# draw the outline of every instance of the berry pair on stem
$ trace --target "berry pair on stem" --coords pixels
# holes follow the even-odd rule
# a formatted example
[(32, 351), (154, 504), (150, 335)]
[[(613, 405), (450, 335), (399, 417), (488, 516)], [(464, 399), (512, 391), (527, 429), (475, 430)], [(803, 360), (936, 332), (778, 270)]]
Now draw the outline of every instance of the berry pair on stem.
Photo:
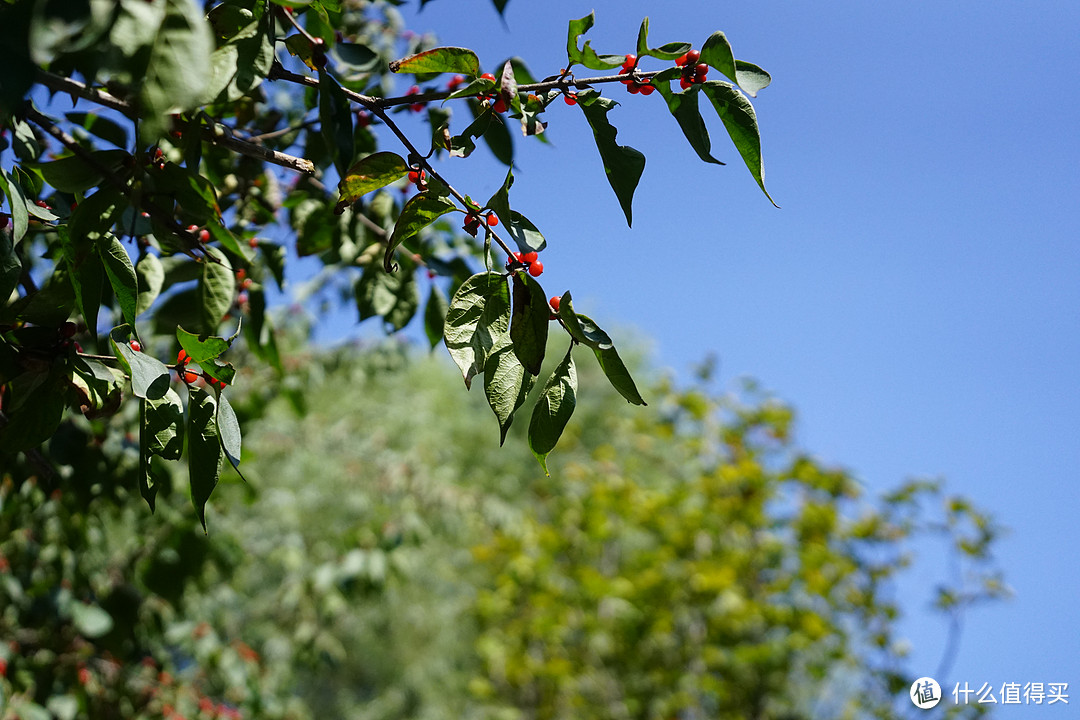
[[(543, 273), (544, 267), (542, 262), (538, 260), (538, 253), (534, 251), (525, 253), (515, 252), (512, 255), (513, 259), (525, 266), (529, 274), (534, 277), (537, 277)], [(512, 264), (508, 259), (507, 265), (509, 268)]]
[[(505, 100), (496, 88), (495, 92), (491, 93), (478, 95), (477, 99), (481, 101), (487, 100), (491, 101), (491, 106), (494, 112), (499, 113), (505, 112), (508, 108)], [(492, 73), (484, 73), (479, 78), (489, 80), (494, 83), (498, 83), (495, 77)]]
[[(476, 236), (481, 224), (481, 216), (476, 212), (470, 211), (467, 215), (463, 227), (464, 230), (474, 237)], [(497, 216), (493, 213), (489, 212), (485, 217), (485, 222), (489, 227), (493, 227), (497, 226), (499, 221)]]
[(200, 377), (204, 378), (205, 382), (211, 386), (222, 390), (226, 387), (226, 383), (222, 380), (218, 380), (205, 373), (201, 375), (193, 370), (188, 369), (187, 365), (191, 360), (186, 351), (182, 349), (178, 352), (177, 361), (177, 371), (183, 381), (189, 385), (196, 383)]
[(198, 241), (203, 244), (209, 243), (210, 238), (210, 234), (209, 230), (205, 228), (201, 229), (196, 225), (190, 225), (186, 228), (188, 232), (197, 236)]
[[(637, 94), (648, 95), (655, 91), (655, 87), (648, 82), (641, 83), (633, 78), (628, 78), (621, 81), (627, 87), (627, 91), (632, 94)], [(621, 74), (631, 74), (635, 71), (638, 60), (637, 56), (632, 54), (626, 54), (624, 63), (621, 67)]]
[(407, 177), (408, 182), (416, 186), (417, 190), (422, 192), (427, 189), (426, 176), (426, 172), (422, 169), (413, 169), (408, 172)]
[(676, 65), (683, 67), (680, 82), (681, 89), (685, 90), (695, 84), (700, 84), (706, 82), (709, 66), (705, 63), (699, 63), (700, 56), (700, 52), (696, 50), (690, 50), (676, 60)]

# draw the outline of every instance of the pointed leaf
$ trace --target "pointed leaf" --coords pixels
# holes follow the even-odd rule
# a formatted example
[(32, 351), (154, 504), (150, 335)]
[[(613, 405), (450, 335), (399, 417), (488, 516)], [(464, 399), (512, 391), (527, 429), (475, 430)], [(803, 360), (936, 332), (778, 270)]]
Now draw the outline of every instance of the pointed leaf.
[(609, 348), (613, 346), (612, 339), (588, 317), (575, 312), (570, 292), (566, 291), (560, 299), (558, 315), (569, 333), (575, 340), (594, 349)]
[(613, 346), (606, 348), (594, 348), (594, 352), (602, 369), (612, 386), (630, 403), (643, 406), (647, 404), (641, 396), (629, 372)]
[[(102, 172), (81, 157), (70, 155), (52, 161), (41, 163), (27, 163), (28, 166), (36, 168), (50, 186), (62, 192), (75, 193), (82, 192), (99, 184), (103, 178)], [(89, 154), (99, 165), (115, 174), (121, 174), (120, 170), (131, 161), (131, 155), (124, 150), (112, 149), (90, 152)]]
[(383, 265), (387, 272), (394, 272), (393, 254), (399, 244), (415, 235), (443, 215), (454, 210), (456, 206), (448, 199), (431, 191), (426, 191), (417, 194), (406, 203), (399, 216), (386, 246)]
[(225, 255), (213, 247), (204, 247), (205, 257), (202, 263), (202, 271), (199, 278), (198, 291), (198, 306), (201, 322), (201, 329), (208, 334), (216, 330), (231, 307), (234, 299), (235, 277), (231, 264)]
[(576, 406), (577, 375), (572, 356), (572, 343), (564, 358), (549, 377), (533, 410), (528, 433), (530, 448), (544, 470), (545, 474), (549, 475), (546, 460), (547, 456), (555, 446)]
[(138, 282), (135, 270), (124, 246), (117, 238), (111, 235), (106, 235), (97, 241), (97, 250), (102, 262), (125, 321), (133, 327), (137, 316), (138, 292)]
[(504, 442), (508, 430), (512, 423), (514, 414), (524, 403), (535, 382), (535, 376), (526, 371), (514, 352), (512, 341), (508, 335), (503, 335), (498, 340), (488, 356), (484, 369), (484, 385), (486, 398), (500, 425), (500, 445)]
[(619, 67), (624, 61), (626, 55), (598, 55), (591, 46), (590, 41), (586, 41), (580, 50), (577, 46), (578, 38), (593, 26), (595, 19), (595, 13), (591, 11), (588, 16), (575, 20), (571, 20), (569, 24), (567, 46), (568, 59), (572, 64), (579, 63), (593, 70), (605, 70)]
[(439, 47), (416, 54), (404, 59), (391, 62), (388, 69), (395, 73), (411, 73), (415, 74), (438, 73), (458, 73), (474, 77), (480, 73), (480, 65), (476, 53), (469, 49), (458, 47)]
[(628, 226), (632, 226), (632, 203), (633, 195), (645, 167), (645, 156), (630, 146), (621, 146), (616, 143), (617, 131), (608, 121), (607, 113), (616, 103), (600, 96), (593, 91), (579, 93), (578, 103), (593, 131), (595, 141), (601, 156), (607, 178), (619, 201), (627, 220)]
[(424, 322), (426, 335), (433, 349), (443, 340), (443, 332), (448, 306), (447, 298), (440, 287), (433, 282), (425, 309)]
[(546, 349), (550, 316), (550, 309), (544, 291), (537, 281), (525, 272), (513, 273), (513, 308), (511, 317), (510, 334), (515, 355), (527, 371), (533, 375), (539, 375)]
[(190, 486), (192, 502), (205, 533), (206, 528), (205, 513), (205, 506), (218, 482), (220, 474), (220, 461), (222, 452), (216, 418), (216, 397), (211, 393), (203, 389), (191, 389), (189, 399), (187, 437)]
[(505, 223), (508, 233), (515, 242), (521, 252), (528, 252), (532, 251), (539, 252), (546, 248), (546, 239), (528, 218), (515, 211), (511, 211), (511, 223)]
[(12, 222), (12, 235), (13, 243), (17, 244), (25, 235), (28, 229), (29, 218), (26, 201), (21, 188), (17, 181), (9, 177), (5, 171), (0, 166), (0, 189), (7, 198)]
[(760, 187), (772, 204), (776, 205), (765, 188), (764, 181), (764, 170), (761, 152), (760, 135), (755, 113), (752, 104), (738, 89), (727, 83), (712, 81), (702, 84), (702, 90), (711, 101), (745, 163)]
[(689, 43), (670, 43), (666, 44), (660, 48), (652, 49), (648, 47), (649, 18), (645, 17), (642, 21), (639, 31), (637, 43), (637, 49), (636, 53), (639, 58), (649, 56), (664, 60), (674, 60), (683, 54), (689, 51), (693, 46)]
[(698, 99), (699, 90), (695, 87), (678, 93), (672, 91), (669, 82), (658, 82), (654, 84), (660, 93), (664, 97), (670, 111), (677, 121), (684, 135), (700, 158), (706, 162), (723, 165), (724, 163), (716, 159), (710, 154), (711, 148), (711, 141), (703, 119), (700, 114)]
[(227, 339), (222, 337), (206, 335), (198, 335), (189, 332), (181, 327), (177, 327), (176, 334), (179, 343), (192, 361), (200, 364), (217, 358), (229, 349), (237, 334)]
[(219, 393), (217, 400), (218, 404), (216, 421), (218, 426), (222, 449), (226, 457), (238, 473), (241, 454), (241, 432), (236, 414), (224, 393)]
[(340, 213), (343, 209), (371, 191), (381, 188), (405, 176), (410, 169), (404, 159), (392, 152), (377, 152), (363, 158), (351, 166), (345, 173), (338, 186), (340, 199), (335, 207), (335, 213)]
[(130, 327), (120, 326), (111, 331), (110, 338), (114, 355), (120, 360), (123, 367), (130, 375), (133, 392), (137, 397), (156, 400), (165, 396), (169, 388), (169, 370), (165, 365), (155, 358), (143, 352), (133, 350), (130, 345)]
[(329, 150), (339, 174), (344, 176), (353, 161), (354, 151), (354, 132), (352, 122), (353, 115), (349, 101), (336, 80), (323, 69), (318, 71), (319, 79), (319, 114), (322, 136)]
[(716, 31), (707, 39), (701, 48), (699, 62), (705, 63), (719, 71), (732, 81), (737, 83), (736, 66), (731, 46), (724, 33), (720, 31)]
[(189, 0), (165, 0), (165, 17), (159, 26), (150, 51), (149, 60), (142, 82), (141, 102), (145, 115), (140, 129), (144, 134), (144, 138), (160, 135), (167, 126), (168, 114), (185, 112), (198, 106), (205, 94), (211, 73), (210, 59), (215, 46), (209, 25), (202, 16), (201, 9)]
[(510, 295), (506, 280), (500, 273), (486, 272), (474, 275), (466, 280), (454, 294), (447, 312), (444, 327), (444, 341), (452, 357), (462, 373), (467, 388), (471, 386), (472, 377), (483, 371), (488, 354), (498, 338), (509, 330), (510, 322)]
[[(95, 250), (96, 244), (85, 236), (72, 235), (69, 231), (71, 226), (61, 226), (56, 229), (61, 242), (78, 309), (93, 337), (97, 338), (97, 320), (101, 302), (105, 273), (101, 259)], [(0, 293), (0, 297), (6, 298), (7, 295)]]
[(485, 206), (495, 212), (500, 221), (507, 227), (512, 220), (511, 211), (509, 201), (509, 190), (512, 186), (514, 182), (513, 170), (512, 167), (508, 169), (507, 174), (501, 187), (491, 197)]

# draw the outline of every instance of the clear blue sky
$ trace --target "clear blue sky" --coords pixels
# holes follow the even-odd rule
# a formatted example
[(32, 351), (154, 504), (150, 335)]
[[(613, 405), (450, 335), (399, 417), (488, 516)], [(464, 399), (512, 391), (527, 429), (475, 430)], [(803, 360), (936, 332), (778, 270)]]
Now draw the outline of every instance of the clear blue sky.
[[(1064, 717), (1080, 707), (1080, 581), (1073, 567), (1080, 544), (1080, 246), (1080, 50), (1080, 4), (1073, 2), (828, 3), (574, 2), (508, 2), (505, 27), (488, 3), (438, 0), (416, 15), (414, 4), (404, 9), (412, 28), (437, 30), (441, 44), (474, 47), (489, 71), (511, 54), (523, 56), (539, 78), (564, 66), (566, 22), (597, 9), (597, 25), (588, 35), (599, 52), (631, 52), (640, 18), (650, 15), (652, 40), (702, 42), (713, 29), (725, 30), (738, 56), (770, 70), (774, 83), (755, 100), (762, 129), (767, 185), (782, 210), (774, 209), (759, 192), (717, 122), (712, 122), (715, 153), (728, 167), (706, 166), (694, 157), (657, 95), (641, 98), (614, 91), (624, 106), (611, 113), (621, 141), (642, 150), (649, 159), (635, 202), (635, 228), (627, 230), (582, 117), (570, 108), (551, 108), (550, 146), (520, 142), (513, 203), (548, 236), (543, 285), (553, 293), (572, 289), (578, 307), (608, 326), (635, 328), (652, 342), (655, 363), (683, 373), (708, 353), (717, 353), (724, 384), (748, 374), (799, 409), (799, 441), (823, 460), (844, 465), (872, 489), (884, 489), (912, 476), (946, 477), (950, 489), (971, 496), (1010, 529), (998, 551), (1015, 599), (970, 612), (955, 667), (942, 684), (1069, 682), (1070, 706), (998, 707), (1000, 717)], [(944, 566), (930, 558), (902, 588), (910, 619), (903, 627), (914, 643), (911, 672), (932, 675), (944, 650), (943, 622), (923, 611)], [(503, 173), (496, 165), (458, 161), (445, 169), (454, 182), (480, 198), (495, 190)]]

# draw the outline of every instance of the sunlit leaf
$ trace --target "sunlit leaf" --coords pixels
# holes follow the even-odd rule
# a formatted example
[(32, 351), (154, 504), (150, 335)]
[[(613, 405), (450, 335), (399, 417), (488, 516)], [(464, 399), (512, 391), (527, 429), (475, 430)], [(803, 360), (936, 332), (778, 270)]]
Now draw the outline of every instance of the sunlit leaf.
[(188, 458), (191, 500), (204, 530), (206, 531), (205, 506), (217, 484), (220, 476), (220, 462), (222, 451), (216, 419), (217, 396), (203, 389), (192, 388), (189, 395), (187, 435), (188, 439)]
[(768, 199), (775, 205), (764, 184), (764, 170), (761, 149), (760, 135), (755, 112), (749, 100), (735, 87), (727, 83), (712, 81), (702, 84), (702, 90), (712, 103), (749, 170)]
[(390, 72), (401, 73), (458, 73), (470, 76), (478, 75), (480, 71), (479, 59), (471, 49), (456, 47), (439, 47), (419, 53), (404, 59), (389, 63)]
[(334, 212), (338, 212), (357, 201), (363, 195), (390, 184), (405, 176), (409, 171), (409, 167), (405, 160), (395, 153), (383, 151), (371, 154), (358, 161), (348, 169), (338, 184), (339, 199)]
[(532, 413), (528, 434), (530, 448), (544, 470), (545, 474), (549, 474), (546, 460), (548, 455), (557, 443), (576, 406), (577, 375), (572, 356), (572, 345), (546, 382)]
[(486, 272), (474, 275), (465, 281), (454, 294), (447, 312), (444, 328), (444, 341), (452, 357), (462, 372), (466, 387), (470, 387), (473, 377), (483, 371), (487, 356), (497, 339), (510, 329), (510, 295), (506, 279), (497, 272)]

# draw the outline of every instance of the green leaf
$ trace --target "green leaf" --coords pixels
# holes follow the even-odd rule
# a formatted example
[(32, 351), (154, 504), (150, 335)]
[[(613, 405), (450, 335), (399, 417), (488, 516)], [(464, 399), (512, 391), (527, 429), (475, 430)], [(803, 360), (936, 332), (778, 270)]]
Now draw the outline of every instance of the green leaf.
[(758, 92), (768, 86), (771, 82), (771, 75), (763, 69), (754, 64), (736, 59), (736, 77), (738, 85), (751, 97), (756, 97)]
[[(36, 168), (48, 185), (62, 192), (73, 193), (80, 193), (101, 183), (104, 176), (95, 166), (78, 156), (69, 155), (49, 162), (39, 163), (27, 163), (28, 167)], [(120, 171), (131, 164), (132, 156), (124, 150), (115, 149), (88, 152), (97, 165), (114, 174), (126, 177), (126, 172)]]
[(608, 348), (594, 347), (593, 350), (604, 373), (614, 388), (630, 403), (643, 406), (647, 404), (641, 396), (630, 374), (613, 346)]
[(226, 457), (238, 473), (241, 454), (241, 432), (236, 414), (224, 393), (219, 393), (217, 400), (218, 404), (216, 421), (218, 426), (222, 449)]
[(513, 349), (518, 359), (527, 371), (533, 375), (539, 375), (546, 349), (550, 315), (550, 308), (542, 288), (537, 281), (525, 272), (515, 272), (513, 276), (513, 307), (509, 334), (513, 344)]
[(162, 397), (154, 400), (146, 400), (145, 432), (146, 450), (167, 460), (178, 460), (182, 456), (184, 433), (184, 415), (182, 402), (178, 394), (170, 387)]
[(546, 248), (546, 239), (528, 218), (515, 211), (511, 211), (511, 223), (505, 223), (508, 233), (515, 242), (521, 252), (528, 252), (532, 251), (539, 252)]
[(654, 49), (648, 47), (649, 18), (645, 17), (642, 21), (639, 31), (637, 42), (637, 48), (636, 53), (639, 58), (649, 56), (664, 60), (675, 60), (683, 54), (689, 51), (693, 46), (689, 43), (670, 43), (666, 44), (660, 48)]
[(560, 299), (558, 315), (569, 333), (575, 340), (594, 349), (601, 349), (613, 347), (612, 339), (588, 317), (574, 312), (571, 294), (568, 290)]
[(45, 442), (54, 435), (63, 418), (66, 395), (70, 380), (62, 364), (58, 363), (46, 372), (30, 372), (20, 375), (7, 383), (10, 400), (5, 400), (4, 411), (9, 420), (0, 430), (0, 452), (13, 453), (28, 450)]
[(96, 339), (97, 318), (102, 298), (102, 290), (105, 273), (100, 257), (95, 251), (96, 243), (84, 235), (72, 235), (69, 231), (70, 225), (57, 227), (57, 233), (61, 242), (78, 309), (90, 331)]
[(152, 174), (154, 191), (167, 196), (179, 203), (188, 218), (201, 224), (217, 220), (221, 213), (213, 183), (195, 170), (168, 161), (158, 172)]
[(101, 188), (78, 204), (68, 220), (68, 230), (72, 238), (78, 241), (86, 240), (95, 241), (107, 234), (115, 223), (124, 199), (121, 190), (110, 185)]
[(394, 272), (393, 254), (399, 244), (415, 235), (443, 215), (455, 210), (456, 206), (447, 198), (432, 191), (425, 191), (413, 196), (404, 206), (393, 229), (385, 250), (383, 265), (386, 272)]
[(514, 344), (508, 335), (503, 335), (498, 340), (488, 356), (483, 369), (485, 396), (500, 425), (500, 444), (504, 443), (507, 432), (512, 424), (514, 414), (524, 403), (535, 382), (535, 376), (526, 371), (514, 351)]
[(712, 103), (746, 165), (762, 190), (771, 203), (776, 206), (764, 185), (764, 171), (758, 125), (752, 104), (739, 90), (730, 84), (716, 81), (710, 81), (702, 85), (702, 90)]
[(432, 283), (427, 303), (425, 308), (424, 319), (425, 332), (433, 350), (442, 340), (444, 325), (448, 308), (448, 301), (441, 288), (436, 284)]
[(403, 158), (393, 152), (377, 152), (361, 159), (348, 169), (338, 184), (339, 200), (335, 207), (335, 213), (339, 213), (346, 207), (352, 204), (365, 194), (390, 184), (405, 176), (409, 170), (409, 166)]
[(467, 279), (454, 294), (447, 312), (444, 327), (444, 340), (451, 356), (461, 371), (467, 388), (471, 387), (472, 377), (483, 371), (488, 354), (498, 338), (509, 330), (511, 313), (509, 289), (505, 278), (498, 272), (486, 272), (474, 275)]
[(625, 59), (625, 55), (597, 55), (590, 45), (590, 41), (586, 41), (580, 50), (577, 46), (578, 38), (592, 27), (595, 21), (595, 13), (591, 12), (586, 17), (570, 21), (568, 31), (567, 50), (568, 58), (571, 64), (582, 64), (593, 70), (606, 70), (621, 66)]
[(660, 81), (654, 84), (665, 99), (669, 110), (677, 121), (684, 135), (700, 158), (706, 162), (723, 165), (724, 163), (716, 159), (710, 154), (711, 148), (711, 141), (703, 119), (700, 114), (698, 99), (699, 90), (695, 87), (680, 93), (672, 92), (669, 82)]
[(490, 110), (486, 111), (491, 114), (491, 119), (482, 136), (491, 151), (497, 160), (508, 166), (512, 166), (514, 149), (511, 135), (502, 116)]
[(212, 75), (204, 96), (206, 102), (234, 102), (258, 87), (268, 74), (274, 59), (273, 40), (271, 36), (271, 13), (264, 2), (253, 3), (254, 13), (243, 8), (225, 4), (219, 5), (210, 11), (208, 19), (221, 36), (229, 38), (226, 44), (219, 46), (213, 53), (210, 60)]
[(354, 160), (354, 131), (352, 123), (353, 116), (350, 104), (336, 80), (323, 69), (318, 71), (319, 81), (319, 114), (322, 136), (329, 150), (339, 174), (343, 177)]
[(573, 343), (564, 358), (549, 377), (533, 410), (528, 433), (530, 448), (544, 470), (545, 474), (549, 475), (546, 460), (547, 456), (555, 446), (576, 406), (577, 375), (572, 356)]
[(705, 63), (719, 71), (731, 80), (737, 83), (736, 65), (731, 46), (724, 33), (720, 31), (716, 31), (707, 39), (701, 48), (699, 62)]
[(137, 314), (138, 294), (138, 282), (135, 270), (124, 246), (118, 239), (110, 235), (106, 235), (97, 240), (96, 249), (102, 262), (125, 321), (134, 327)]
[(132, 350), (129, 339), (131, 332), (130, 326), (123, 325), (113, 329), (110, 335), (114, 355), (119, 359), (126, 372), (130, 375), (133, 393), (138, 397), (157, 401), (168, 393), (170, 377), (168, 368), (157, 359), (143, 352)]
[(13, 243), (17, 244), (25, 235), (28, 229), (29, 223), (26, 200), (19, 183), (12, 179), (0, 166), (0, 187), (7, 199), (12, 221), (12, 233)]
[(4, 306), (16, 288), (21, 274), (21, 264), (15, 252), (10, 235), (5, 232), (0, 231), (0, 307)]
[(213, 247), (204, 247), (205, 257), (202, 263), (202, 269), (198, 286), (198, 306), (201, 322), (201, 330), (210, 334), (218, 327), (233, 304), (235, 287), (235, 277), (231, 264), (225, 255)]
[(227, 339), (217, 336), (197, 335), (177, 326), (176, 335), (181, 346), (193, 362), (201, 363), (218, 358), (229, 349), (237, 334)]
[(388, 69), (395, 73), (411, 73), (416, 74), (439, 73), (458, 73), (474, 77), (480, 73), (480, 65), (477, 55), (471, 49), (456, 47), (439, 47), (419, 53), (404, 59), (391, 62)]
[(164, 283), (165, 275), (164, 269), (160, 260), (157, 256), (151, 253), (145, 253), (135, 266), (135, 270), (138, 281), (138, 292), (136, 314), (141, 315), (149, 309), (160, 294)]
[(144, 113), (140, 129), (144, 138), (160, 136), (167, 127), (167, 115), (181, 113), (195, 108), (203, 101), (211, 74), (210, 58), (215, 48), (210, 29), (196, 4), (187, 0), (165, 0), (165, 14), (154, 39), (142, 84), (141, 102)]
[(617, 103), (602, 97), (593, 91), (587, 91), (578, 94), (578, 105), (582, 110), (593, 131), (595, 141), (601, 156), (607, 178), (619, 201), (627, 220), (628, 226), (632, 226), (632, 201), (635, 190), (645, 167), (645, 156), (630, 146), (621, 146), (616, 143), (617, 131), (607, 119), (607, 113)]
[(190, 486), (192, 502), (205, 533), (206, 529), (205, 506), (217, 484), (220, 476), (220, 462), (222, 451), (216, 419), (216, 396), (204, 389), (191, 388), (189, 399), (187, 435)]
[(486, 207), (494, 211), (504, 226), (508, 226), (512, 220), (511, 210), (509, 202), (509, 191), (514, 182), (513, 169), (512, 167), (508, 169), (507, 174), (501, 187), (491, 197), (487, 202)]

